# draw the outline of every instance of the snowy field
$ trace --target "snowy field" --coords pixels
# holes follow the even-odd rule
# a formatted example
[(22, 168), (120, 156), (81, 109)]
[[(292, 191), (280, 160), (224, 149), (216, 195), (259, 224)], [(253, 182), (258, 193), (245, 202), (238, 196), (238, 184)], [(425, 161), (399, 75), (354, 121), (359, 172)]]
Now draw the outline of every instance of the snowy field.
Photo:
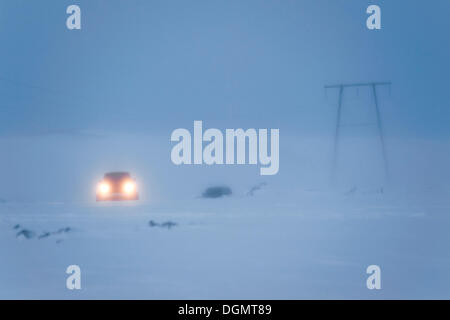
[[(426, 204), (413, 195), (406, 200), (384, 193), (355, 191), (350, 194), (341, 195), (311, 190), (296, 190), (296, 203), (279, 202), (265, 198), (271, 189), (267, 188), (249, 198), (199, 199), (172, 207), (160, 207), (142, 203), (131, 204), (61, 203), (1, 203), (0, 230), (2, 255), (0, 298), (51, 298), (76, 299), (80, 298), (221, 299), (375, 298), (448, 298), (448, 269), (450, 265), (450, 237), (448, 232), (450, 204), (448, 199), (427, 199)], [(366, 287), (366, 266), (377, 263), (382, 269), (382, 291), (369, 291)], [(66, 267), (72, 264), (80, 265), (82, 272), (82, 290), (68, 291), (65, 286)], [(259, 209), (253, 209), (255, 202)]]
[[(0, 299), (23, 298), (100, 299), (104, 298), (169, 299), (232, 299), (365, 298), (449, 298), (450, 236), (448, 232), (450, 207), (449, 189), (445, 186), (448, 173), (444, 169), (447, 144), (391, 144), (392, 168), (399, 180), (395, 187), (363, 186), (358, 181), (333, 188), (325, 187), (329, 145), (313, 140), (299, 140), (296, 150), (285, 136), (281, 148), (280, 174), (270, 177), (259, 177), (257, 167), (175, 167), (168, 158), (170, 147), (168, 139), (110, 137), (85, 139), (80, 137), (42, 136), (8, 138), (0, 141), (2, 149), (9, 150), (9, 157), (2, 159), (2, 176), (0, 212)], [(95, 183), (106, 170), (124, 164), (138, 180), (142, 199), (135, 202), (95, 203), (94, 198)], [(382, 290), (366, 289), (366, 267), (373, 264), (380, 265), (382, 272)], [(205, 199), (200, 196), (205, 187), (224, 184), (232, 187), (233, 195), (216, 199)], [(82, 276), (82, 290), (66, 289), (66, 267), (80, 265)], [(115, 152), (119, 144), (127, 147), (128, 154)], [(416, 157), (420, 152), (427, 150), (426, 156)], [(356, 176), (369, 181), (361, 172)]]

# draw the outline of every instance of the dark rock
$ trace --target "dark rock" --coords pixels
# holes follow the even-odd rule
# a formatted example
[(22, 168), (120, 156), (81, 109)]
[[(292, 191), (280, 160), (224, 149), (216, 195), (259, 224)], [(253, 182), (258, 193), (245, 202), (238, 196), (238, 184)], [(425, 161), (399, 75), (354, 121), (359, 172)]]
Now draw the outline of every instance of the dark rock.
[(160, 225), (152, 220), (149, 221), (149, 226), (151, 227), (155, 227)]
[(38, 236), (38, 239), (42, 239), (50, 236), (52, 234), (48, 232), (44, 232), (44, 233)]
[(64, 227), (66, 228), (61, 228), (54, 232), (52, 233), (55, 234), (67, 233), (70, 232), (72, 229), (69, 227)]
[(158, 223), (152, 220), (149, 221), (149, 226), (152, 227), (158, 227), (170, 229), (175, 226), (177, 225), (177, 223), (170, 221), (165, 222), (161, 223)]
[(26, 238), (26, 239), (30, 239), (34, 237), (35, 235), (36, 234), (32, 231), (27, 229), (24, 229), (20, 231), (16, 234), (16, 237), (20, 237), (22, 236)]
[(170, 221), (168, 221), (163, 223), (162, 222), (161, 227), (165, 228), (164, 227), (169, 229), (177, 225), (178, 224)]
[(205, 190), (202, 194), (202, 198), (219, 198), (225, 196), (230, 196), (232, 193), (232, 189), (226, 186), (213, 186), (215, 187), (210, 187)]

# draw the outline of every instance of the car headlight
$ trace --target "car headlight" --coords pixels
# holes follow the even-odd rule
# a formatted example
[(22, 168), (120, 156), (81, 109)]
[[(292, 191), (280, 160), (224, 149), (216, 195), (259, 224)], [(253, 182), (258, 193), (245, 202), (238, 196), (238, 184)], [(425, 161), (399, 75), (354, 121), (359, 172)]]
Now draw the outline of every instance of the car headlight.
[(104, 182), (103, 182), (99, 184), (99, 189), (100, 193), (105, 194), (109, 192), (110, 190), (110, 185), (108, 183)]
[(123, 186), (123, 191), (128, 194), (135, 192), (136, 188), (136, 186), (134, 182), (132, 182), (128, 181), (130, 182), (125, 182), (125, 184)]

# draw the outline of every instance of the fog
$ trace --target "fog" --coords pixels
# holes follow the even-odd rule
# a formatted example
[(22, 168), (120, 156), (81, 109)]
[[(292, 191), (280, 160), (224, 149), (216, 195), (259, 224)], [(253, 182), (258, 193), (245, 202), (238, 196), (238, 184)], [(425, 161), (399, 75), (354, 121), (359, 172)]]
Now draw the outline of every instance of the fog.
[(358, 137), (341, 135), (336, 169), (333, 173), (333, 137), (302, 137), (285, 135), (281, 132), (280, 141), (280, 172), (273, 176), (260, 176), (258, 165), (174, 165), (169, 158), (173, 144), (168, 137), (144, 135), (83, 135), (79, 136), (57, 135), (45, 135), (37, 137), (8, 137), (0, 140), (0, 146), (8, 155), (0, 160), (2, 180), (0, 187), (1, 198), (10, 201), (79, 202), (94, 201), (96, 186), (104, 174), (111, 171), (129, 171), (137, 180), (142, 198), (156, 202), (167, 202), (198, 197), (207, 186), (224, 184), (232, 186), (243, 194), (255, 184), (265, 182), (281, 190), (297, 188), (317, 188), (342, 192), (353, 187), (366, 188), (383, 188), (387, 191), (434, 192), (441, 194), (449, 191), (450, 171), (447, 164), (450, 159), (448, 151), (450, 146), (447, 141), (419, 139), (386, 139), (389, 168), (389, 176), (385, 175), (379, 138), (375, 136)]
[[(421, 298), (448, 297), (448, 248), (448, 223), (450, 183), (450, 98), (446, 77), (450, 71), (450, 41), (445, 41), (450, 26), (448, 1), (377, 1), (383, 11), (382, 29), (374, 31), (365, 27), (367, 1), (352, 0), (343, 2), (313, 1), (77, 1), (82, 11), (82, 30), (68, 30), (65, 25), (66, 9), (73, 1), (16, 1), (0, 2), (0, 76), (0, 234), (1, 240), (0, 297), (38, 298), (75, 297), (62, 286), (60, 276), (68, 264), (79, 263), (89, 278), (87, 289), (74, 298)], [(260, 175), (260, 165), (175, 165), (171, 159), (171, 133), (181, 127), (192, 133), (194, 121), (203, 120), (203, 129), (280, 129), (279, 173), (268, 176)], [(137, 182), (140, 201), (110, 204), (94, 202), (97, 183), (109, 171), (128, 171)], [(386, 156), (384, 160), (372, 87), (344, 88), (337, 154), (334, 153), (339, 90), (323, 88), (328, 85), (390, 81), (391, 86), (376, 86)], [(379, 263), (386, 271), (387, 288), (378, 295), (365, 289), (366, 266)], [(204, 197), (205, 189), (227, 187), (227, 197)]]
[[(177, 128), (192, 129), (193, 120), (202, 120), (206, 128), (280, 128), (280, 174), (269, 179), (271, 183), (328, 186), (331, 173), (338, 98), (338, 89), (323, 89), (326, 84), (379, 81), (392, 81), (391, 87), (377, 87), (377, 91), (390, 169), (390, 181), (399, 187), (446, 186), (450, 113), (447, 107), (449, 96), (441, 77), (449, 68), (448, 57), (450, 47), (440, 36), (449, 27), (444, 13), (449, 4), (442, 0), (424, 8), (419, 3), (381, 2), (386, 12), (382, 30), (371, 32), (364, 27), (365, 4), (353, 0), (339, 5), (321, 1), (294, 2), (286, 4), (249, 2), (212, 3), (199, 1), (194, 6), (180, 3), (173, 7), (163, 1), (151, 4), (135, 0), (126, 5), (120, 2), (82, 1), (83, 30), (71, 32), (64, 28), (66, 1), (33, 3), (17, 1), (1, 3), (2, 12), (8, 12), (1, 23), (0, 39), (9, 49), (0, 54), (5, 63), (0, 80), (0, 93), (3, 98), (1, 113), (2, 174), (1, 197), (13, 200), (77, 201), (89, 199), (96, 181), (108, 170), (130, 170), (151, 192), (153, 198), (170, 198), (184, 184), (200, 184), (188, 190), (198, 194), (205, 184), (226, 183), (250, 186), (261, 178), (253, 168), (174, 167), (170, 161), (170, 133)], [(378, 132), (376, 128), (372, 92), (369, 88), (346, 88), (343, 97), (342, 123), (350, 126), (341, 129), (335, 184), (345, 187), (362, 184), (385, 185)], [(409, 31), (409, 21), (424, 21), (419, 17), (435, 15), (414, 32)], [(27, 28), (15, 17), (26, 15)]]

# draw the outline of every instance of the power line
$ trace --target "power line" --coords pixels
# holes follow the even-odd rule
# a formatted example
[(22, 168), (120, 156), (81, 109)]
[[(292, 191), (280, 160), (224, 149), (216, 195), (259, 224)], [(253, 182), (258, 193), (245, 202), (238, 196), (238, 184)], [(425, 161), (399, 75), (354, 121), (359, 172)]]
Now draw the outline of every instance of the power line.
[(64, 91), (48, 88), (24, 82), (8, 79), (0, 76), (0, 81), (1, 81), (14, 85), (18, 87), (23, 87), (46, 92), (46, 94), (54, 95), (58, 96), (62, 96), (66, 98), (68, 97), (72, 98), (76, 98), (85, 102), (88, 102), (86, 98), (79, 96), (74, 96), (73, 93), (69, 93)]

